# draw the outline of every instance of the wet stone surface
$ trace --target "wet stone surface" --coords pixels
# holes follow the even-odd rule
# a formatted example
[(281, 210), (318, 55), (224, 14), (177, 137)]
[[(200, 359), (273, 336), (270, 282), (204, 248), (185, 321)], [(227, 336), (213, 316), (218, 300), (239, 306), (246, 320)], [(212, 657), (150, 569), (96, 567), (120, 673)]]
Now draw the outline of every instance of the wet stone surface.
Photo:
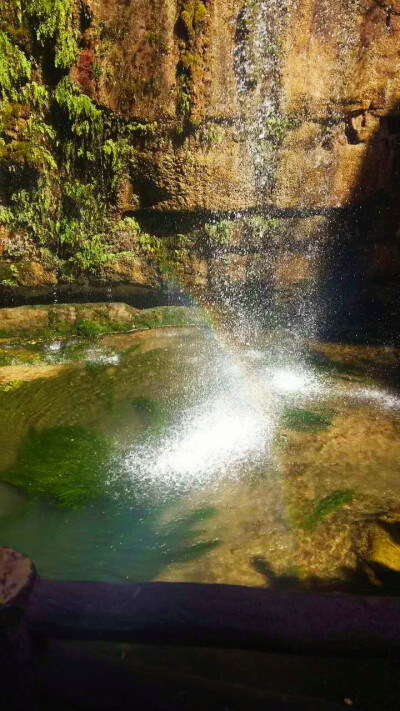
[(0, 527), (3, 542), (25, 552), (35, 562), (41, 575), (57, 578), (104, 580), (179, 580), (327, 590), (398, 591), (400, 504), (400, 394), (395, 383), (399, 356), (397, 349), (310, 342), (287, 343), (280, 333), (261, 333), (251, 347), (228, 335), (184, 324), (135, 332), (4, 344), (0, 372)]

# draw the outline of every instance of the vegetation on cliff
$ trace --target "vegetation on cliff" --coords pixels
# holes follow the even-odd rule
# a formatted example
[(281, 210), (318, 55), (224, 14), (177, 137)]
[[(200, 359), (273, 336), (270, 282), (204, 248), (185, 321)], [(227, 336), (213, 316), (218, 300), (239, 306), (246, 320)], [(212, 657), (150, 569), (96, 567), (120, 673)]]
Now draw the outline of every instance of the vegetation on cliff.
[(182, 27), (183, 45), (180, 52), (180, 58), (177, 68), (177, 77), (178, 93), (177, 106), (178, 132), (183, 133), (189, 124), (196, 125), (198, 121), (193, 103), (193, 94), (196, 82), (198, 78), (202, 60), (199, 51), (199, 42), (202, 26), (208, 15), (207, 8), (201, 0), (181, 0), (181, 9), (179, 18)]
[(122, 257), (133, 256), (137, 249), (146, 255), (152, 247), (151, 239), (142, 234), (135, 220), (121, 222), (119, 199), (122, 182), (132, 176), (135, 168), (135, 137), (154, 131), (156, 124), (143, 124), (125, 119), (99, 106), (72, 78), (70, 71), (79, 51), (78, 43), (91, 15), (83, 0), (19, 0), (14, 3), (0, 0), (0, 94), (2, 101), (0, 111), (0, 178), (3, 204), (0, 210), (0, 223), (17, 239), (11, 239), (8, 248), (11, 259), (34, 254), (43, 263), (57, 269), (59, 276), (66, 279), (98, 269), (101, 264), (121, 256), (121, 251), (115, 248), (115, 230), (130, 231), (133, 251), (123, 252)]
[[(195, 162), (191, 151), (195, 142), (202, 155), (222, 141), (225, 128), (205, 120), (199, 97), (208, 50), (211, 15), (208, 0), (177, 0), (174, 30), (177, 48), (174, 83), (171, 89), (172, 113), (165, 117), (160, 106), (160, 122), (139, 120), (119, 105), (114, 110), (101, 91), (111, 91), (113, 53), (104, 61), (104, 48), (120, 42), (119, 27), (110, 21), (110, 26), (94, 17), (86, 0), (0, 0), (0, 195), (0, 230), (2, 258), (0, 284), (29, 284), (29, 263), (38, 264), (42, 271), (33, 283), (49, 278), (48, 283), (93, 279), (129, 281), (156, 285), (172, 272), (182, 280), (184, 270), (195, 272), (194, 261), (209, 255), (227, 241), (230, 228), (224, 220), (189, 235), (155, 236), (143, 230), (131, 214), (132, 206), (139, 205), (144, 193), (144, 205), (148, 204), (148, 194), (158, 190), (162, 203), (174, 189), (158, 171), (174, 175), (174, 167), (168, 158), (184, 162), (182, 183), (178, 177), (177, 191), (190, 187), (190, 165)], [(292, 119), (274, 113), (265, 117), (263, 149), (268, 155), (281, 144), (286, 131), (292, 129)], [(156, 27), (154, 31), (144, 33), (141, 41), (159, 49), (162, 55), (171, 51)], [(167, 142), (171, 151), (162, 169), (153, 159), (154, 151), (163, 152)], [(136, 81), (136, 68), (132, 67), (122, 81)], [(244, 20), (255, 23), (257, 15), (248, 10)], [(245, 52), (252, 56), (246, 39)], [(268, 49), (275, 59), (275, 46)]]

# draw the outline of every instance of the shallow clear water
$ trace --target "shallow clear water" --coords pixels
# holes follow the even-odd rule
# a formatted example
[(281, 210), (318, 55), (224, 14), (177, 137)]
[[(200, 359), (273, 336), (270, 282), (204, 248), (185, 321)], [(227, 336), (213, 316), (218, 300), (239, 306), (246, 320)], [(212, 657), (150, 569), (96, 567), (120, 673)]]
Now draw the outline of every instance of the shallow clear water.
[(400, 396), (392, 382), (399, 362), (395, 349), (302, 342), (283, 333), (261, 333), (249, 343), (202, 328), (162, 328), (140, 333), (111, 335), (89, 341), (74, 339), (43, 344), (5, 345), (6, 363), (0, 370), (0, 466), (4, 483), (0, 484), (0, 543), (13, 546), (33, 558), (41, 575), (55, 578), (103, 580), (189, 580), (260, 585), (296, 580), (302, 584), (339, 583), (367, 555), (368, 528), (376, 518), (396, 516), (400, 509)]

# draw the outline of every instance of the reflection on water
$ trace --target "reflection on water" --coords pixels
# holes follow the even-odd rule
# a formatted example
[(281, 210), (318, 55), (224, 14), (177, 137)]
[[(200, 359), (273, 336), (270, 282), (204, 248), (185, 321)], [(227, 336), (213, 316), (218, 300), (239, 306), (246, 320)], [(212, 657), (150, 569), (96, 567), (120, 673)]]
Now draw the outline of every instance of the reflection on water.
[(391, 530), (400, 518), (400, 398), (393, 384), (398, 363), (396, 349), (339, 346), (314, 342), (293, 343), (285, 333), (259, 333), (250, 347), (236, 338), (197, 328), (164, 328), (140, 333), (111, 335), (91, 340), (73, 339), (45, 344), (7, 345), (0, 370), (1, 446), (0, 530), (2, 543), (16, 547), (34, 558), (40, 574), (60, 578), (119, 580), (186, 580), (264, 585), (283, 579), (316, 586), (316, 579), (339, 589), (344, 578), (365, 563), (400, 569), (398, 546)]

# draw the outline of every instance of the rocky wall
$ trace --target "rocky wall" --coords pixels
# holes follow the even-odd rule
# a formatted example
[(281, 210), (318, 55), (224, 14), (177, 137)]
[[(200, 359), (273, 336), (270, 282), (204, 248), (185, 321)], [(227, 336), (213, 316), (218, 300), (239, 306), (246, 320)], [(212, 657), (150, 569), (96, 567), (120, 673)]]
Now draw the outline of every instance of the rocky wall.
[[(376, 0), (176, 0), (71, 0), (76, 46), (74, 61), (68, 68), (48, 71), (51, 42), (40, 50), (35, 42), (18, 44), (33, 61), (35, 80), (52, 91), (64, 73), (79, 93), (101, 112), (106, 141), (124, 141), (133, 152), (111, 189), (117, 192), (107, 206), (107, 219), (115, 222), (135, 217), (138, 229), (128, 229), (125, 221), (110, 238), (110, 221), (99, 230), (113, 259), (98, 258), (96, 265), (64, 272), (59, 265), (74, 259), (73, 248), (65, 251), (63, 234), (56, 241), (3, 221), (0, 238), (3, 259), (0, 269), (4, 288), (75, 281), (131, 283), (158, 289), (172, 272), (189, 289), (222, 291), (235, 285), (247, 285), (256, 295), (274, 293), (275, 304), (306, 284), (312, 291), (329, 273), (329, 265), (347, 255), (349, 283), (354, 276), (354, 289), (380, 304), (378, 311), (391, 302), (391, 319), (395, 319), (400, 259), (399, 253), (398, 160), (400, 128), (399, 9)], [(260, 242), (249, 246), (248, 229), (242, 220), (257, 213), (280, 224)], [(239, 211), (240, 218), (233, 244), (214, 244), (208, 229)], [(19, 108), (17, 120), (3, 130), (3, 171), (10, 159), (12, 145), (29, 119)], [(56, 123), (60, 108), (50, 102), (46, 118)], [(2, 177), (2, 203), (8, 207), (7, 180)], [(152, 232), (144, 231), (148, 213), (154, 213)], [(9, 18), (5, 31), (14, 42), (13, 18)], [(53, 195), (65, 189), (52, 177)], [(31, 31), (30, 3), (26, 0), (28, 23), (24, 31)], [(162, 242), (149, 242), (149, 233)], [(63, 224), (62, 214), (54, 224)]]

